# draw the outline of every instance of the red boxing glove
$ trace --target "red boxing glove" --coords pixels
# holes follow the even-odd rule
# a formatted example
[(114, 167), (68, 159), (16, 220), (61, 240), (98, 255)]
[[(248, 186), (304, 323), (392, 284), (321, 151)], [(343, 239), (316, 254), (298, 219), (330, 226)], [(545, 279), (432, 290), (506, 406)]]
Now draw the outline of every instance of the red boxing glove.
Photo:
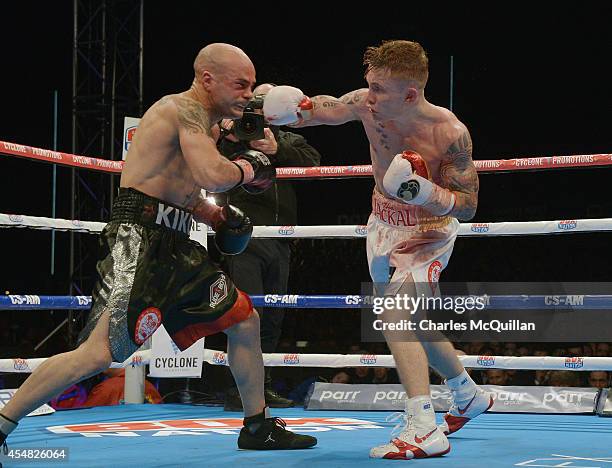
[(455, 205), (456, 198), (454, 193), (437, 185), (429, 180), (429, 173), (425, 162), (419, 153), (411, 151), (406, 151), (396, 155), (387, 169), (383, 179), (383, 187), (390, 196), (411, 205), (421, 206), (435, 216), (444, 216), (451, 213)]
[(421, 155), (413, 151), (405, 151), (401, 153), (401, 157), (406, 160), (410, 162), (412, 166), (412, 172), (426, 179), (429, 179), (429, 173), (426, 164)]

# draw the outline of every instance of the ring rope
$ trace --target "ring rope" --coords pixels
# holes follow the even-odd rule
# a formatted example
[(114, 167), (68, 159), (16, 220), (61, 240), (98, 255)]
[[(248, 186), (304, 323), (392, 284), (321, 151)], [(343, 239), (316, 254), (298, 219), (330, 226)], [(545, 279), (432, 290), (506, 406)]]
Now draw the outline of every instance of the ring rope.
[[(486, 173), (565, 168), (590, 167), (602, 167), (612, 165), (612, 154), (592, 154), (588, 155), (544, 156), (494, 160), (475, 160), (474, 163), (478, 172)], [(77, 155), (8, 142), (0, 141), (0, 154), (7, 156), (14, 156), (72, 167), (76, 167), (109, 173), (120, 173), (123, 167), (123, 161), (117, 161)], [(367, 177), (372, 175), (371, 165), (351, 165), (347, 166), (336, 166), (277, 168), (277, 178), (295, 179), (312, 178)]]
[[(465, 367), (479, 369), (553, 370), (592, 371), (612, 371), (612, 357), (549, 357), (527, 356), (465, 356), (457, 356)], [(263, 353), (264, 366), (311, 367), (341, 368), (348, 367), (382, 367), (395, 368), (395, 362), (392, 355), (381, 355), (367, 354), (361, 355), (329, 354)], [(14, 358), (12, 359), (0, 359), (0, 372), (15, 373), (31, 373), (48, 358), (23, 359)], [(135, 353), (123, 363), (112, 363), (111, 368), (122, 368), (130, 366), (140, 366), (150, 364), (151, 350), (143, 350)], [(203, 361), (213, 365), (228, 365), (228, 358), (225, 352), (208, 349), (204, 349)]]
[[(612, 231), (612, 218), (603, 218), (599, 219), (576, 219), (545, 221), (478, 223), (461, 223), (458, 235), (463, 237), (539, 235)], [(367, 234), (367, 225), (322, 225), (320, 226), (254, 226), (253, 238), (365, 238)], [(0, 227), (7, 228), (27, 228), (43, 230), (50, 230), (71, 231), (95, 234), (101, 232), (106, 223), (30, 216), (0, 213)], [(198, 229), (207, 229), (210, 236), (214, 233), (211, 228), (201, 223), (197, 223)]]
[[(536, 310), (612, 310), (612, 295), (491, 295), (485, 297), (487, 302), (483, 309), (498, 310), (513, 310), (517, 311)], [(269, 294), (249, 296), (255, 307), (298, 308), (349, 309), (368, 307), (369, 297), (358, 295), (290, 295)], [(0, 297), (0, 310), (86, 310), (90, 309), (92, 302), (91, 296), (50, 296), (28, 295), (5, 295)]]

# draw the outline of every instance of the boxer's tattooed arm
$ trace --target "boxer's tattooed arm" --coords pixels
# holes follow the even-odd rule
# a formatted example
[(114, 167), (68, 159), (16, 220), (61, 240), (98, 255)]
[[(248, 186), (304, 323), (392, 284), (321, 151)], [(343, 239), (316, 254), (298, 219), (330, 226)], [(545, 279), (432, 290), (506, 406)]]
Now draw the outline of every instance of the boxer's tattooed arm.
[(332, 108), (342, 104), (341, 103), (337, 101), (322, 101), (319, 105), (324, 108)]
[(440, 167), (440, 174), (442, 182), (442, 186), (454, 192), (456, 199), (455, 207), (451, 213), (455, 217), (461, 220), (469, 220), (474, 216), (477, 207), (478, 199), (479, 182), (477, 172), (472, 159), (472, 141), (469, 132), (466, 130), (455, 142), (451, 144)]
[(356, 90), (346, 94), (340, 98), (340, 101), (348, 105), (356, 105), (360, 104), (363, 100), (363, 98), (364, 90)]
[(179, 124), (190, 133), (193, 134), (202, 133), (212, 138), (211, 125), (209, 117), (202, 105), (195, 101), (185, 98), (178, 98), (177, 101)]
[(342, 103), (339, 99), (332, 96), (320, 95), (321, 96), (316, 96), (311, 99), (313, 105), (313, 109), (315, 110), (319, 109), (319, 112), (325, 111), (327, 109), (332, 109), (338, 106), (342, 105)]
[(290, 126), (298, 127), (323, 124), (332, 125), (339, 125), (354, 120), (359, 119), (355, 113), (354, 105), (359, 99), (358, 97), (356, 102), (353, 98), (346, 97), (358, 92), (356, 91), (339, 98), (327, 95), (319, 95), (311, 98), (313, 105), (313, 115), (311, 119)]

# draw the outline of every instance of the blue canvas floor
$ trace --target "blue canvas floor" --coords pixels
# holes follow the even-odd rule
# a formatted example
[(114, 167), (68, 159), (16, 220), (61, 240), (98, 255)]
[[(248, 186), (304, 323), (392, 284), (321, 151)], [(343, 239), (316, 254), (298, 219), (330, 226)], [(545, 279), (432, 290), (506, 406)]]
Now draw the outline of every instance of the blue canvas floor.
[(234, 467), (238, 465), (260, 467), (339, 467), (376, 466), (406, 463), (429, 467), (498, 467), (515, 466), (612, 467), (612, 418), (578, 415), (484, 414), (451, 437), (451, 453), (441, 458), (413, 461), (372, 460), (368, 458), (369, 447), (388, 441), (392, 426), (384, 420), (390, 412), (374, 412), (304, 411), (298, 408), (275, 410), (273, 415), (286, 418), (289, 426), (300, 424), (296, 431), (317, 436), (320, 444), (309, 450), (258, 452), (237, 450), (236, 440), (241, 424), (241, 414), (224, 412), (221, 408), (169, 404), (165, 405), (132, 405), (57, 412), (51, 415), (26, 418), (8, 440), (9, 448), (42, 447), (69, 447), (69, 460), (52, 464), (40, 462), (32, 464), (4, 462), (4, 468), (12, 466), (97, 467)]

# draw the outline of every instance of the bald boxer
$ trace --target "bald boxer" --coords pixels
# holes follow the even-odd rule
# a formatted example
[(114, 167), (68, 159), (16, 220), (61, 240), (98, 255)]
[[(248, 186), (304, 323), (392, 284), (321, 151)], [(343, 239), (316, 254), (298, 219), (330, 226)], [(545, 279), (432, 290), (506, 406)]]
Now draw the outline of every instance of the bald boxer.
[[(264, 113), (271, 124), (289, 124), (295, 126), (338, 125), (351, 121), (361, 121), (369, 140), (375, 186), (372, 201), (372, 212), (368, 224), (367, 253), (371, 277), (374, 282), (385, 285), (385, 294), (431, 294), (451, 255), (459, 225), (458, 220), (470, 220), (475, 214), (478, 196), (478, 176), (472, 160), (472, 143), (468, 129), (451, 111), (427, 102), (424, 92), (428, 77), (428, 59), (421, 45), (415, 42), (398, 40), (383, 42), (380, 46), (367, 48), (364, 58), (368, 88), (355, 90), (339, 98), (323, 95), (309, 99), (296, 87), (280, 86), (270, 90), (264, 102)], [(474, 383), (459, 361), (451, 344), (446, 339), (430, 342), (409, 331), (400, 338), (386, 331), (385, 338), (394, 357), (399, 375), (408, 396), (406, 405), (407, 423), (400, 435), (389, 443), (372, 449), (370, 457), (405, 459), (439, 456), (449, 452), (450, 448), (446, 435), (458, 430), (468, 421), (489, 408), (493, 400)], [(437, 427), (429, 390), (428, 364), (444, 377), (453, 395), (453, 404), (442, 425)], [(402, 318), (401, 311), (388, 310), (383, 315), (383, 320), (392, 321)]]
[(13, 431), (21, 418), (71, 385), (108, 368), (112, 361), (124, 362), (162, 323), (180, 349), (184, 350), (203, 336), (224, 330), (228, 337), (228, 359), (244, 404), (245, 418), (237, 446), (247, 449), (290, 449), (311, 447), (317, 439), (285, 430), (283, 422), (269, 416), (263, 397), (263, 365), (259, 334), (259, 318), (248, 296), (235, 288), (231, 280), (210, 261), (206, 249), (188, 238), (192, 219), (212, 225), (216, 232), (215, 242), (223, 253), (238, 254), (246, 247), (252, 231), (251, 223), (244, 213), (232, 206), (216, 207), (204, 199), (200, 191), (223, 192), (240, 185), (251, 191), (263, 191), (273, 183), (275, 172), (269, 159), (261, 152), (249, 150), (231, 162), (217, 152), (214, 125), (223, 118), (238, 118), (253, 95), (251, 89), (255, 82), (255, 69), (249, 57), (241, 50), (229, 44), (211, 44), (201, 49), (194, 62), (195, 78), (189, 90), (161, 98), (144, 115), (129, 150), (111, 216), (101, 235), (102, 258), (97, 264), (98, 280), (93, 293), (93, 303), (86, 327), (80, 335), (78, 349), (49, 358), (37, 368), (0, 413), (0, 444)]

